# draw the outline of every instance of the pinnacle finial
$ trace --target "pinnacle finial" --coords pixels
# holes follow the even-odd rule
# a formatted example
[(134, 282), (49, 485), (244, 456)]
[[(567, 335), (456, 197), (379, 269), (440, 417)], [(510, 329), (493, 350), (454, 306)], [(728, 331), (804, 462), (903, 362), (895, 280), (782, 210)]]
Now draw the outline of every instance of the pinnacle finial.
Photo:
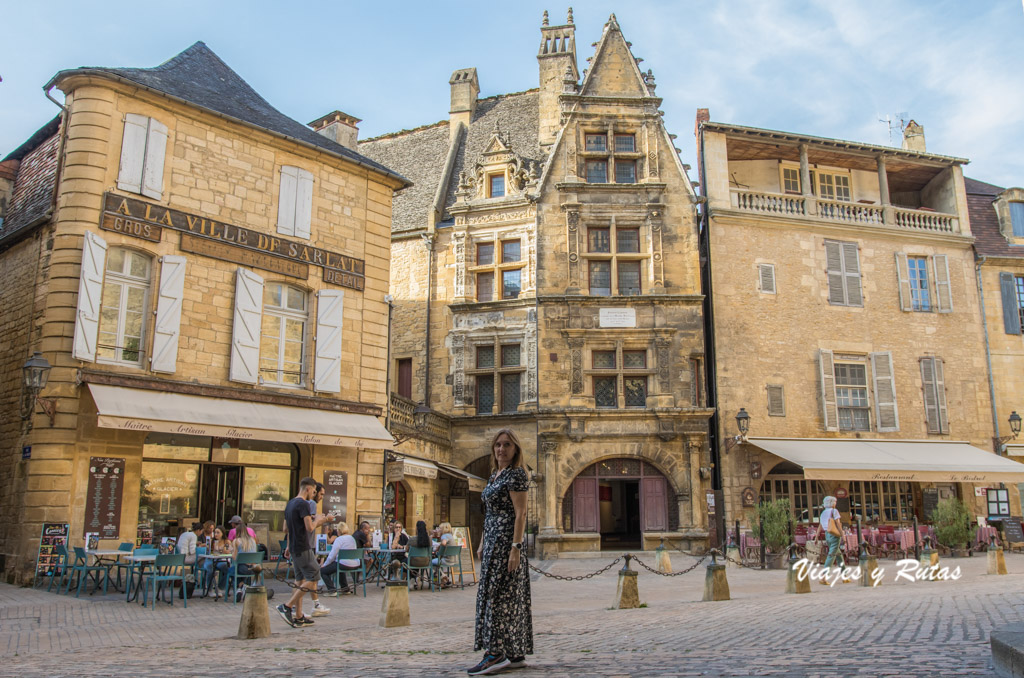
[(613, 13), (610, 14), (609, 22), (612, 23), (617, 23), (616, 15)]
[(549, 24), (549, 18), (548, 11), (544, 9), (542, 21), (542, 26), (548, 26)]
[(567, 23), (570, 25), (574, 24), (573, 9), (571, 6), (568, 8)]

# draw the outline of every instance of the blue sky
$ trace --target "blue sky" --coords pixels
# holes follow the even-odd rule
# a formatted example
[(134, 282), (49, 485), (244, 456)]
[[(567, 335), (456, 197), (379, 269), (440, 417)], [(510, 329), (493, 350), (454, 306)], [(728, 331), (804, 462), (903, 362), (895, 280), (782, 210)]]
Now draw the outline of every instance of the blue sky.
[[(581, 70), (610, 13), (614, 11), (635, 55), (655, 73), (669, 131), (675, 134), (684, 162), (694, 163), (693, 124), (696, 107), (709, 107), (712, 120), (887, 145), (890, 127), (878, 119), (904, 112), (924, 126), (929, 151), (971, 159), (966, 174), (1001, 186), (1024, 185), (1024, 17), (1021, 0), (874, 1), (759, 0), (659, 2), (576, 2), (577, 50)], [(79, 2), (7, 3), (0, 33), (0, 158), (10, 152), (58, 111), (40, 88), (58, 70), (80, 66), (155, 66), (202, 39), (277, 108), (304, 123), (336, 108), (361, 118), (361, 138), (435, 122), (448, 116), (450, 72), (471, 65), (478, 69), (483, 96), (536, 88), (540, 18), (547, 8), (554, 23), (564, 20), (567, 5), (527, 0), (516, 3), (448, 2), (333, 3), (293, 5), (269, 2), (215, 3), (183, 1), (172, 3), (106, 2), (94, 5)]]

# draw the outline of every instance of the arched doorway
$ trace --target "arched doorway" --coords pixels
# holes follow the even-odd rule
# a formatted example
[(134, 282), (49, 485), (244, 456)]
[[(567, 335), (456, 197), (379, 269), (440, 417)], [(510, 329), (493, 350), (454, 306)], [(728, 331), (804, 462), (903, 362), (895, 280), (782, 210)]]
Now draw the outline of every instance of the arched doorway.
[(403, 481), (394, 481), (386, 485), (384, 493), (384, 513), (385, 525), (393, 520), (397, 520), (403, 523), (403, 527), (407, 521), (407, 490)]
[(563, 530), (570, 532), (600, 532), (602, 549), (642, 548), (643, 532), (659, 532), (674, 529), (678, 517), (670, 515), (669, 507), (675, 504), (671, 488), (664, 475), (652, 465), (639, 459), (613, 458), (590, 465), (577, 476), (563, 499)]

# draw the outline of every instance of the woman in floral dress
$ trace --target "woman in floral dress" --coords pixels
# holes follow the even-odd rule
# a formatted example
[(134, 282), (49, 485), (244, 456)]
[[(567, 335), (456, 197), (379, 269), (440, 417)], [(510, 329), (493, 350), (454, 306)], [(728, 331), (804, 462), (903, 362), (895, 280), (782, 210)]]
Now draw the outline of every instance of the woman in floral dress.
[(508, 429), (501, 429), (494, 438), (492, 444), (492, 463), (494, 470), (482, 495), (486, 511), (482, 542), (477, 553), (481, 568), (476, 608), (475, 650), (485, 650), (484, 658), (478, 665), (468, 670), (469, 675), (485, 675), (512, 666), (524, 666), (525, 654), (533, 654), (533, 637), (529, 574), (522, 544), (526, 520), (528, 477), (520, 443), (515, 433)]

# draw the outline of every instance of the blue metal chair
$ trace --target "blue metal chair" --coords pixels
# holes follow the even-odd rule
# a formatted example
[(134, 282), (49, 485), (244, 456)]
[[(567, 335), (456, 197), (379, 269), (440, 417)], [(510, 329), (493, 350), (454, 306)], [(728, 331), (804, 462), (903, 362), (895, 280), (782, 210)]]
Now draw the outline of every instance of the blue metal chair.
[[(408, 555), (408, 560), (406, 564), (406, 569), (411, 580), (414, 572), (418, 575), (425, 571), (430, 584), (432, 593), (434, 590), (432, 556), (430, 547), (410, 547)], [(425, 561), (427, 565), (413, 565), (413, 559)]]
[(285, 552), (287, 548), (287, 540), (279, 540), (279, 546), (280, 550), (276, 562), (274, 572), (274, 577), (279, 579), (279, 570), (282, 562), (286, 562), (287, 566), (285, 575), (285, 579), (293, 579), (294, 569), (290, 559), (284, 557)]
[[(126, 596), (126, 602), (130, 602), (134, 599), (131, 594), (132, 585), (137, 571), (140, 580), (138, 589), (142, 588), (144, 577), (146, 573), (146, 568), (151, 564), (143, 562), (129, 561), (128, 566), (127, 577), (125, 590)], [(140, 556), (147, 555), (151, 555), (155, 556), (159, 554), (159, 548), (151, 545), (147, 545), (134, 549), (133, 555)], [(136, 591), (136, 598), (139, 592)]]
[(58, 576), (58, 584), (57, 593), (60, 593), (64, 583), (64, 578), (68, 573), (69, 565), (69, 554), (66, 547), (62, 544), (56, 544), (54, 550), (58, 559), (49, 575), (49, 582), (47, 588), (47, 592), (51, 592), (54, 576)]
[[(454, 570), (457, 565), (459, 572), (459, 586), (464, 589), (463, 571), (462, 566), (461, 555), (462, 545), (447, 545), (439, 547), (437, 554), (438, 564), (435, 568), (438, 584), (440, 587), (442, 571), (447, 570), (452, 585), (454, 585)], [(454, 564), (447, 564), (446, 561), (450, 561)]]
[[(155, 560), (153, 569), (146, 577), (143, 605), (147, 602), (150, 588), (153, 594), (151, 609), (155, 609), (155, 603), (165, 584), (170, 584), (172, 592), (169, 603), (173, 606), (173, 582), (179, 582), (184, 590), (185, 584), (185, 554), (169, 554), (167, 555), (157, 555)], [(183, 602), (186, 609), (188, 597), (183, 595)]]
[(88, 555), (83, 547), (73, 547), (75, 555), (75, 560), (70, 569), (67, 586), (65, 593), (69, 592), (74, 578), (76, 574), (78, 575), (76, 592), (76, 598), (79, 597), (83, 586), (86, 580), (91, 574), (94, 578), (97, 588), (99, 584), (98, 574), (103, 573), (103, 586), (104, 596), (107, 592), (109, 580), (109, 565), (103, 564), (99, 564), (90, 566), (88, 563)]
[[(116, 590), (120, 590), (121, 582), (121, 575), (122, 571), (129, 571), (131, 568), (131, 564), (118, 560), (111, 563), (110, 567), (114, 569), (116, 574), (116, 578), (114, 584)], [(132, 542), (121, 542), (118, 547), (118, 551), (127, 553), (131, 553), (134, 546)]]
[[(366, 581), (368, 577), (364, 555), (365, 549), (339, 549), (337, 556), (337, 561), (346, 560), (358, 560), (360, 566), (352, 568), (343, 568), (339, 566), (332, 575), (333, 581), (334, 589), (338, 589), (340, 584), (340, 572), (353, 573), (353, 578), (356, 573), (361, 573), (361, 581), (365, 599), (366, 595)], [(353, 589), (360, 583), (353, 579)]]
[[(258, 578), (260, 584), (264, 583), (262, 568), (257, 572), (251, 569), (255, 565), (261, 565), (263, 561), (263, 556), (262, 552), (255, 552), (251, 553), (238, 553), (235, 559), (235, 563), (231, 567), (228, 572), (224, 599), (226, 603), (229, 596), (235, 603), (234, 596), (229, 595), (233, 588), (237, 590), (239, 580), (244, 580), (245, 585), (253, 585), (254, 580)], [(238, 570), (241, 565), (246, 565), (250, 568), (247, 573), (240, 573)]]

